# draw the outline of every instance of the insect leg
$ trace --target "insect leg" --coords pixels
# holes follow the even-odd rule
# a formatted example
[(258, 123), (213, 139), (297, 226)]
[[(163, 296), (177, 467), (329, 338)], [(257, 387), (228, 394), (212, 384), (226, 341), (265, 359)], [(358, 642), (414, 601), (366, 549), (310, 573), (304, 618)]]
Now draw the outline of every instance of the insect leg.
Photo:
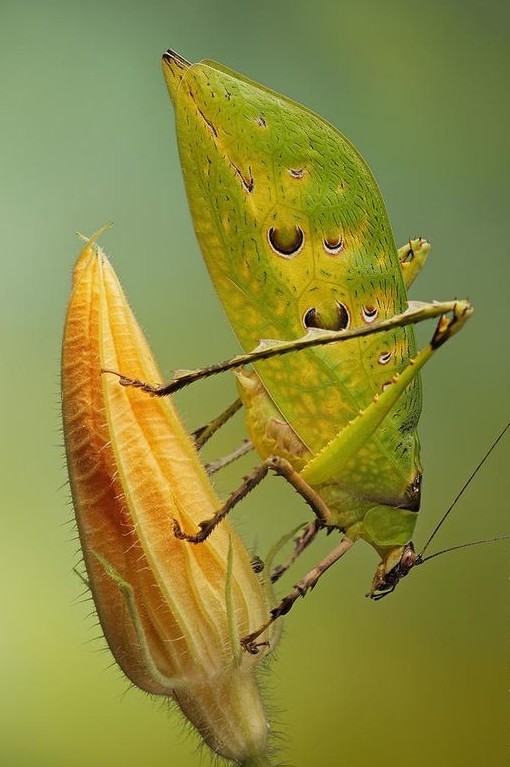
[(430, 251), (431, 247), (427, 240), (423, 238), (417, 238), (415, 239), (410, 239), (408, 243), (398, 249), (398, 256), (403, 277), (406, 289), (410, 286), (423, 267)]
[(252, 442), (249, 439), (245, 439), (238, 448), (228, 454), (208, 463), (204, 464), (204, 466), (209, 476), (217, 472), (254, 449)]
[(472, 313), (472, 307), (460, 301), (451, 318), (444, 316), (440, 318), (432, 339), (407, 365), (401, 373), (394, 376), (390, 386), (381, 393), (375, 396), (371, 403), (343, 428), (333, 440), (305, 466), (299, 475), (307, 482), (315, 487), (331, 480), (332, 467), (344, 467), (346, 462), (355, 456), (365, 443), (366, 439), (376, 431), (409, 384), (418, 374), (420, 370), (440, 346), (459, 331)]
[(288, 613), (296, 601), (300, 597), (304, 597), (307, 592), (315, 587), (321, 576), (349, 550), (354, 543), (351, 539), (344, 537), (338, 546), (328, 555), (309, 571), (307, 575), (297, 583), (289, 593), (280, 602), (276, 607), (271, 610), (270, 617), (260, 628), (246, 636), (241, 641), (242, 647), (247, 651), (255, 655), (261, 646), (268, 644), (264, 642), (257, 643), (258, 637), (275, 621), (280, 617)]
[(210, 422), (195, 430), (192, 434), (197, 449), (200, 449), (231, 417), (241, 409), (242, 405), (241, 399), (238, 398), (224, 411)]
[[(213, 420), (197, 429), (192, 434), (196, 447), (199, 451), (203, 446), (234, 414), (240, 410), (243, 404), (239, 397), (229, 407)], [(229, 465), (253, 449), (252, 443), (248, 439), (244, 439), (240, 446), (230, 453), (205, 465), (206, 472), (210, 475)]]
[(339, 331), (319, 330), (292, 341), (271, 340), (262, 342), (257, 349), (249, 353), (237, 355), (229, 360), (196, 370), (178, 370), (167, 384), (153, 384), (126, 376), (119, 372), (111, 369), (103, 369), (102, 373), (109, 373), (117, 376), (121, 385), (135, 387), (155, 396), (167, 396), (195, 382), (229, 370), (233, 370), (254, 362), (268, 359), (311, 347), (336, 343), (385, 331), (395, 328), (417, 323), (449, 313), (468, 316), (472, 313), (472, 308), (468, 301), (462, 300), (444, 302), (420, 303), (415, 302), (404, 312), (372, 324), (350, 328)]
[(318, 533), (324, 526), (318, 518), (316, 518), (306, 525), (299, 536), (295, 540), (294, 550), (284, 563), (277, 566), (272, 570), (270, 578), (273, 584), (277, 582), (285, 573), (303, 552), (315, 539)]
[(194, 534), (188, 534), (182, 530), (178, 522), (174, 519), (174, 533), (179, 539), (194, 543), (201, 543), (210, 535), (215, 528), (242, 499), (262, 481), (270, 470), (285, 478), (305, 500), (317, 517), (320, 526), (327, 526), (330, 516), (329, 508), (315, 490), (298, 474), (287, 460), (277, 456), (271, 456), (253, 470), (250, 474), (246, 476), (242, 484), (235, 490), (231, 494), (223, 506), (210, 518), (199, 523), (199, 532)]

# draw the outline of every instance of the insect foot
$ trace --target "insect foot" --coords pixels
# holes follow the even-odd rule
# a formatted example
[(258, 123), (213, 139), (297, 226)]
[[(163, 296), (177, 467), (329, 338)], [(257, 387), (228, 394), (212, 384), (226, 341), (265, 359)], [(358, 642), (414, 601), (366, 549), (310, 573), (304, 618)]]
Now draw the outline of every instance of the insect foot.
[(174, 518), (172, 521), (174, 534), (177, 539), (196, 544), (202, 543), (207, 539), (218, 523), (214, 518), (208, 520), (204, 520), (199, 523), (199, 532), (195, 534), (188, 534), (183, 531), (178, 520)]
[(252, 655), (257, 655), (263, 647), (269, 648), (270, 645), (268, 641), (257, 642), (258, 637), (271, 625), (272, 621), (269, 621), (262, 626), (260, 630), (252, 633), (241, 639), (241, 646), (244, 651)]
[(100, 373), (107, 374), (111, 374), (117, 376), (120, 386), (136, 388), (153, 395), (157, 395), (159, 392), (160, 386), (156, 385), (152, 385), (146, 382), (133, 378), (128, 377), (115, 370), (106, 368), (102, 368)]
[(440, 319), (431, 342), (431, 348), (437, 349), (460, 330), (473, 313), (474, 309), (471, 303), (465, 300), (456, 301), (453, 308), (452, 317), (449, 318), (443, 315)]

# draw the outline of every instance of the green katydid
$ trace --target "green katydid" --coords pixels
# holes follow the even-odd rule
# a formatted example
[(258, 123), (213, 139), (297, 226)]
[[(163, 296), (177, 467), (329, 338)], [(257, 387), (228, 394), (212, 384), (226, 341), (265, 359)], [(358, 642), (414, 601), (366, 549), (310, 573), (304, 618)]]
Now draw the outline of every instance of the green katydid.
[[(253, 372), (240, 367), (237, 376), (250, 438), (264, 461), (212, 519), (204, 522), (198, 535), (189, 535), (177, 528), (175, 533), (196, 543), (204, 539), (224, 516), (271, 468), (286, 477), (302, 494), (318, 515), (297, 543), (298, 554), (322, 527), (339, 529), (344, 535), (341, 544), (322, 562), (272, 611), (270, 622), (286, 612), (359, 537), (369, 542), (382, 558), (370, 589), (373, 596), (387, 594), (417, 561), (411, 541), (420, 501), (421, 466), (416, 428), (421, 406), (419, 371), (435, 350), (463, 326), (473, 309), (467, 302), (456, 302), (408, 312), (406, 289), (424, 264), (430, 245), (420, 238), (397, 251), (381, 193), (362, 156), (337, 130), (306, 108), (209, 60), (193, 65), (170, 50), (163, 57), (164, 74), (174, 106), (181, 162), (196, 234), (220, 300), (244, 349), (251, 352), (263, 337), (274, 340), (254, 356), (239, 357), (221, 370), (259, 359)], [(431, 342), (417, 354), (412, 322), (452, 310), (452, 319), (441, 318)], [(167, 387), (144, 387), (158, 395), (181, 387), (188, 379), (185, 375)], [(281, 361), (270, 357), (298, 347), (305, 332), (304, 350)], [(256, 652), (257, 631), (245, 639), (244, 647)], [(352, 338), (348, 343), (328, 344), (334, 338)]]

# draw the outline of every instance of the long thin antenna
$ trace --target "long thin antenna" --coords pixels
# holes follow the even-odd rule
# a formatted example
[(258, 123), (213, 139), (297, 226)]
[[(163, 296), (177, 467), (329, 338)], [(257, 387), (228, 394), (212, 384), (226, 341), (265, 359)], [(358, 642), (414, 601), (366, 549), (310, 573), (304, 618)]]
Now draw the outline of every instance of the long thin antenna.
[[(443, 516), (424, 545), (418, 557), (424, 562), (423, 555), (441, 527), (455, 506), (466, 490), (469, 485), (477, 474), (510, 427), (510, 420), (492, 444), (478, 464), (464, 484)], [(464, 546), (475, 545), (482, 541), (471, 544), (464, 544), (453, 548), (461, 548)], [(443, 552), (439, 552), (425, 559), (429, 559)]]
[(419, 556), (419, 565), (440, 555), (456, 550), (487, 543), (510, 539), (510, 534), (503, 534), (505, 535), (496, 536), (479, 540), (469, 542), (444, 549), (425, 557)]

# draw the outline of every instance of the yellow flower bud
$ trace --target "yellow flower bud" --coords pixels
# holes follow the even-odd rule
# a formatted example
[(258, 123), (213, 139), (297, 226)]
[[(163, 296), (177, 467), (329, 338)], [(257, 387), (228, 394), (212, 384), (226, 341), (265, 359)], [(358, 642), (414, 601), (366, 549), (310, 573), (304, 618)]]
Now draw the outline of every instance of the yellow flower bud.
[[(120, 667), (134, 684), (150, 693), (172, 697), (211, 748), (220, 755), (241, 764), (267, 764), (268, 728), (255, 676), (255, 667), (265, 653), (251, 655), (241, 650), (240, 638), (258, 628), (268, 618), (270, 596), (251, 568), (249, 552), (226, 519), (202, 544), (192, 545), (173, 536), (173, 518), (186, 530), (195, 530), (199, 522), (211, 516), (220, 505), (191, 441), (168, 398), (161, 399), (119, 384), (118, 378), (101, 370), (112, 369), (137, 379), (159, 382), (160, 374), (109, 262), (93, 238), (87, 242), (76, 264), (64, 333), (62, 367), (63, 415), (67, 461), (75, 512), (89, 582), (105, 637)], [(276, 638), (268, 634), (264, 637), (273, 645)]]

